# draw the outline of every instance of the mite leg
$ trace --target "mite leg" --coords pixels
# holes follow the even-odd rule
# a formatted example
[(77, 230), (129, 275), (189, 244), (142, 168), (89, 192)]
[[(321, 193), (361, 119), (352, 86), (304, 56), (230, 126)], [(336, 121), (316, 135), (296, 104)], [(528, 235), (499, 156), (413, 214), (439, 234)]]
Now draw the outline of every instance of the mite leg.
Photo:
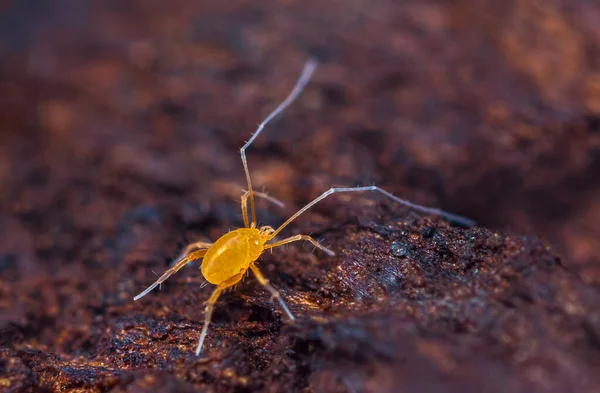
[[(242, 214), (244, 222), (244, 226), (247, 228), (251, 227), (255, 227), (256, 225), (255, 221), (252, 221), (251, 226), (249, 226), (248, 218), (247, 205), (247, 201), (250, 196), (250, 191), (245, 191), (241, 198), (241, 206)], [(284, 207), (285, 205), (284, 203), (272, 197), (265, 193), (255, 191), (251, 191), (254, 196), (262, 198), (279, 206), (280, 207)]]
[(346, 187), (332, 188), (320, 195), (297, 212), (287, 220), (270, 235), (274, 238), (278, 233), (295, 219), (314, 205), (328, 196), (336, 193), (351, 192), (376, 191), (382, 194), (396, 202), (417, 211), (427, 214), (438, 215), (452, 222), (468, 227), (474, 226), (476, 223), (471, 219), (453, 214), (439, 209), (427, 207), (399, 198), (379, 187), (375, 186), (368, 186), (364, 187)]
[(199, 356), (205, 339), (207, 334), (208, 328), (210, 324), (214, 306), (216, 303), (223, 290), (227, 286), (221, 284), (214, 290), (209, 299), (205, 311), (205, 318), (204, 325), (200, 337), (198, 346), (196, 350), (196, 356)]
[[(253, 191), (253, 195), (256, 197), (262, 198), (276, 205), (281, 208), (285, 207), (285, 203), (263, 192)], [(245, 191), (246, 194), (249, 191)]]
[(202, 249), (208, 249), (212, 244), (212, 243), (201, 241), (197, 241), (199, 242), (195, 242), (188, 245), (179, 253), (178, 257), (171, 262), (171, 266), (175, 265), (180, 260), (190, 253), (195, 250)]
[(271, 285), (269, 283), (268, 279), (265, 278), (257, 267), (251, 263), (250, 268), (256, 277), (260, 284), (264, 286), (266, 290), (270, 292), (272, 297), (273, 298), (277, 299), (279, 303), (285, 312), (292, 321), (295, 319), (287, 306), (281, 297), (279, 292)]
[(249, 228), (248, 214), (247, 209), (248, 209), (247, 205), (247, 201), (250, 195), (250, 191), (246, 191), (242, 196), (241, 199), (241, 207), (244, 224), (244, 227)]
[(317, 65), (316, 60), (310, 59), (305, 65), (300, 76), (292, 90), (289, 94), (263, 121), (258, 127), (254, 134), (250, 139), (240, 150), (241, 159), (243, 165), (248, 187), (252, 223), (256, 222), (253, 191), (245, 151), (254, 141), (270, 121), (284, 110), (302, 91), (309, 80)]
[(331, 256), (334, 256), (335, 254), (333, 251), (326, 247), (319, 244), (316, 240), (311, 237), (307, 235), (296, 235), (270, 244), (265, 244), (265, 250), (287, 244), (293, 242), (301, 240), (310, 241), (313, 245), (326, 253)]
[(161, 284), (173, 274), (179, 270), (189, 262), (201, 258), (205, 255), (207, 250), (204, 249), (195, 251), (189, 254), (179, 261), (172, 267), (165, 272), (158, 280), (141, 293), (134, 297), (134, 301), (138, 300), (147, 294), (151, 291), (157, 286)]

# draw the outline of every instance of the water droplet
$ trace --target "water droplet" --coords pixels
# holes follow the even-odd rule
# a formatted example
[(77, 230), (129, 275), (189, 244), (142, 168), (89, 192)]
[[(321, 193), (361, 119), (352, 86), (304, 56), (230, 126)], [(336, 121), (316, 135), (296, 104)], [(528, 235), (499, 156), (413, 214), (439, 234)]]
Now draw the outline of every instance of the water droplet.
[(408, 251), (405, 245), (401, 243), (397, 242), (392, 242), (390, 249), (391, 249), (392, 254), (396, 256), (401, 257), (406, 255)]

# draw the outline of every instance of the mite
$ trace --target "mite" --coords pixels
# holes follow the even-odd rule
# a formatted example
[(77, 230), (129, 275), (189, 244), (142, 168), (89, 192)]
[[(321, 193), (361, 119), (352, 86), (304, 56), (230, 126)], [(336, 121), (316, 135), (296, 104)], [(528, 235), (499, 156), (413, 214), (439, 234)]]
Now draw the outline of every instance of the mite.
[[(224, 290), (238, 283), (250, 269), (260, 284), (277, 300), (288, 317), (294, 321), (294, 317), (278, 292), (263, 275), (256, 265), (257, 260), (265, 250), (302, 240), (308, 241), (330, 256), (335, 255), (333, 251), (323, 246), (310, 236), (300, 234), (274, 242), (275, 237), (296, 218), (326, 197), (336, 193), (349, 192), (376, 191), (398, 203), (426, 214), (438, 215), (461, 225), (468, 226), (475, 225), (472, 220), (437, 209), (423, 206), (399, 198), (376, 186), (331, 188), (298, 211), (276, 229), (269, 226), (257, 227), (254, 196), (265, 198), (277, 203), (278, 201), (266, 195), (253, 190), (245, 152), (262, 131), (265, 126), (295, 100), (308, 82), (317, 65), (316, 60), (310, 59), (305, 65), (299, 78), (289, 95), (265, 118), (249, 141), (240, 150), (241, 158), (247, 182), (247, 191), (241, 196), (241, 209), (245, 228), (239, 228), (224, 235), (213, 243), (199, 242), (187, 245), (172, 267), (165, 272), (160, 278), (140, 294), (133, 298), (136, 302), (166, 280), (173, 274), (192, 261), (202, 259), (201, 272), (206, 281), (216, 286), (207, 303), (204, 323), (196, 350), (196, 356), (200, 354), (206, 337), (214, 307), (219, 297)], [(248, 200), (250, 207), (250, 218), (248, 214)]]

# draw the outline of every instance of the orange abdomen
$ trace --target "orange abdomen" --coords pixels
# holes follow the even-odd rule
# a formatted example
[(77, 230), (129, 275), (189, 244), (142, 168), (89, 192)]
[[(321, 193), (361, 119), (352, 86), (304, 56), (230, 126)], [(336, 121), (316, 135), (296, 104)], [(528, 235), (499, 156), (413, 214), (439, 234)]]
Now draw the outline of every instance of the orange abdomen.
[(212, 284), (218, 285), (236, 276), (243, 274), (249, 268), (250, 264), (258, 258), (264, 249), (264, 239), (259, 235), (259, 231), (255, 228), (240, 228), (224, 235), (220, 238), (209, 248), (202, 261), (201, 270), (202, 274), (206, 280)]

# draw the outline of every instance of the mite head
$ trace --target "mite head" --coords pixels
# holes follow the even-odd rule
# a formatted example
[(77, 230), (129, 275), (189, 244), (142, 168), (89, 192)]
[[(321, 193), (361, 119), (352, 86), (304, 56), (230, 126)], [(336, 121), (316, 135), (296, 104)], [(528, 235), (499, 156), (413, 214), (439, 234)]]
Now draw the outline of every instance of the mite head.
[(266, 241), (266, 240), (270, 240), (273, 236), (272, 236), (275, 231), (272, 227), (268, 226), (262, 226), (264, 227), (260, 227), (259, 232), (260, 236)]

